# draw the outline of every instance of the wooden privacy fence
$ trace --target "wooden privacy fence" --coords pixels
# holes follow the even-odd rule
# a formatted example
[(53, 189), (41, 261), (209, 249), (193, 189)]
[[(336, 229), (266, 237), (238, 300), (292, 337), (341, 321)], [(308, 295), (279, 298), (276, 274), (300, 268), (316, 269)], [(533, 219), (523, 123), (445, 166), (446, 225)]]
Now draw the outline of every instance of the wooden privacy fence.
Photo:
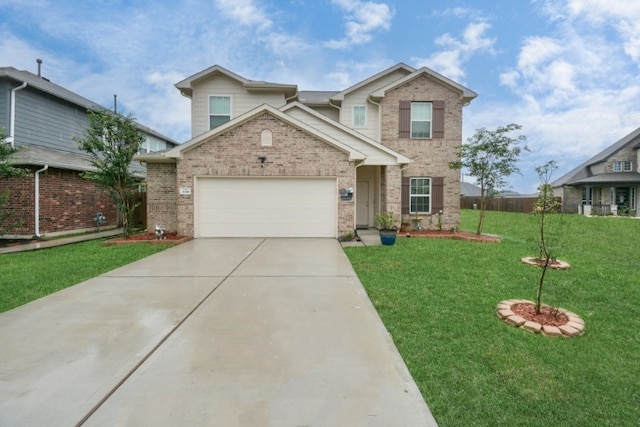
[[(487, 200), (487, 210), (508, 212), (527, 213), (532, 213), (539, 197), (495, 197)], [(480, 209), (480, 197), (461, 197), (460, 202), (461, 209)], [(558, 197), (557, 199), (558, 203), (560, 200)]]

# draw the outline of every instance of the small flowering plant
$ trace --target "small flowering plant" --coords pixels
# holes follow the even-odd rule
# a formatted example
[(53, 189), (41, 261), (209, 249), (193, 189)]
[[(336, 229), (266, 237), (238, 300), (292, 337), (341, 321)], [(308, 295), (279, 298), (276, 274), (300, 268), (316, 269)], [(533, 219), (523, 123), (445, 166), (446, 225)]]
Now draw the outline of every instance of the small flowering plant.
[(440, 209), (438, 213), (436, 213), (436, 218), (438, 230), (440, 230), (441, 231), (443, 227), (443, 220), (442, 215), (443, 217), (443, 211), (441, 210)]

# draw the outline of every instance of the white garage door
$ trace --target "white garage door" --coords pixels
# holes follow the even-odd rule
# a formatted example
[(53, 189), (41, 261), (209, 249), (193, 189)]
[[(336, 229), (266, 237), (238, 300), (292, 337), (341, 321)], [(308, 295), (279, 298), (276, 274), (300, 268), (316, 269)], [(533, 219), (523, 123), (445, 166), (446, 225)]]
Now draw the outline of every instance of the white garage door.
[(195, 189), (195, 237), (337, 237), (337, 199), (336, 178), (214, 178), (197, 178)]

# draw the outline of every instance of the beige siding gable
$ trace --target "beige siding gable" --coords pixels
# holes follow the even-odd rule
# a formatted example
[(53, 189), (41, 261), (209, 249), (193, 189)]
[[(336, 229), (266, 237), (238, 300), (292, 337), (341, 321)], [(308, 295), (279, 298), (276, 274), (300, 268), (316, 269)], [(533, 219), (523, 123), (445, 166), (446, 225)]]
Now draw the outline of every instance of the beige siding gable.
[(232, 119), (245, 113), (263, 104), (267, 104), (276, 108), (284, 105), (285, 101), (284, 94), (280, 93), (248, 93), (242, 83), (225, 75), (217, 74), (211, 78), (200, 82), (193, 86), (192, 107), (192, 138), (210, 130), (209, 127), (209, 97), (215, 95), (231, 96)]
[[(345, 94), (342, 105), (340, 122), (346, 126), (353, 128), (359, 132), (379, 142), (380, 138), (379, 108), (377, 104), (369, 101), (369, 95), (374, 91), (382, 87), (388, 86), (395, 81), (405, 77), (408, 73), (404, 70), (397, 70)], [(353, 127), (353, 106), (362, 105), (366, 106), (366, 127)]]
[(328, 122), (307, 112), (300, 108), (289, 108), (285, 113), (312, 127), (320, 132), (340, 141), (366, 156), (364, 164), (373, 165), (396, 165), (401, 160), (408, 162), (408, 159), (398, 159), (397, 154), (393, 154), (385, 151), (384, 147), (377, 147), (372, 140), (373, 144), (366, 141), (359, 137), (342, 130)]

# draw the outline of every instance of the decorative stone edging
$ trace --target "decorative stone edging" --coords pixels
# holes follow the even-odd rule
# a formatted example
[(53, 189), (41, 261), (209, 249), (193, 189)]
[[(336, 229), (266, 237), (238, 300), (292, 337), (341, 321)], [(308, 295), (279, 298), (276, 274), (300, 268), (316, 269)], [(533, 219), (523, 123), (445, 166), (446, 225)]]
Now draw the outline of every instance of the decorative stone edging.
[[(555, 260), (554, 264), (550, 264), (547, 268), (552, 269), (560, 269), (562, 270), (570, 268), (570, 264), (564, 261), (559, 260)], [(521, 258), (521, 262), (525, 264), (534, 266), (541, 267), (539, 260), (539, 258), (533, 257), (525, 257)]]
[[(502, 301), (496, 306), (496, 314), (507, 323), (524, 330), (533, 333), (539, 333), (545, 336), (554, 337), (564, 337), (568, 338), (584, 334), (586, 328), (585, 323), (578, 315), (563, 308), (558, 308), (557, 311), (567, 316), (569, 320), (566, 324), (559, 326), (542, 325), (536, 322), (527, 320), (511, 311), (511, 306), (515, 304), (535, 304), (531, 301), (527, 300), (518, 300), (514, 299)], [(551, 307), (547, 305), (542, 305), (545, 307)]]

